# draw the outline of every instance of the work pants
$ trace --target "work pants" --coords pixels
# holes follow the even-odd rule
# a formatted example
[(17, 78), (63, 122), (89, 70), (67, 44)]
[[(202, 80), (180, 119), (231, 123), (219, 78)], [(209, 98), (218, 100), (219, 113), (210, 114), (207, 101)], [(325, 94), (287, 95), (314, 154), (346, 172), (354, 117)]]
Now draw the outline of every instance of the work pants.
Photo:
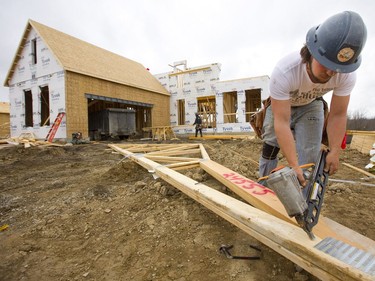
[[(315, 100), (309, 104), (302, 106), (291, 108), (291, 119), (290, 126), (294, 136), (298, 158), (299, 165), (310, 163), (315, 163), (319, 154), (321, 148), (322, 132), (324, 124), (324, 115), (323, 102), (320, 100)], [(267, 109), (266, 115), (263, 126), (263, 141), (271, 146), (279, 147), (274, 129), (274, 119), (271, 106), (270, 105)], [(259, 162), (259, 178), (270, 174), (272, 170), (276, 168), (278, 163), (278, 159), (277, 155), (274, 159), (267, 159), (263, 157), (264, 153), (262, 153)]]

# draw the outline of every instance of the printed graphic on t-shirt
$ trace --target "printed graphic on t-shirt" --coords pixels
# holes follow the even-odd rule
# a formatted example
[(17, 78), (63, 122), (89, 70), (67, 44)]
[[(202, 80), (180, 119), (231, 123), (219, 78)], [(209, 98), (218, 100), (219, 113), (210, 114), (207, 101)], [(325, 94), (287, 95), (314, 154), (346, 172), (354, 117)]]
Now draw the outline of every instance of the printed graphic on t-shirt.
[(308, 91), (301, 91), (300, 93), (299, 89), (289, 92), (291, 105), (294, 106), (305, 105), (310, 103), (317, 98), (322, 96), (328, 92), (333, 90), (333, 88), (314, 88)]

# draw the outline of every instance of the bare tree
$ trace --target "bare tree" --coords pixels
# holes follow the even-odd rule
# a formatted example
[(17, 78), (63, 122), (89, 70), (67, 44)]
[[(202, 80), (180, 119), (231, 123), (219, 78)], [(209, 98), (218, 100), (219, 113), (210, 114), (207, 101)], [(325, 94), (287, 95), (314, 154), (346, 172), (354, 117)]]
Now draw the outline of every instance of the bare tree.
[(373, 117), (368, 117), (366, 110), (356, 110), (358, 111), (350, 112), (348, 113), (347, 128), (350, 130), (371, 131), (375, 130), (375, 118)]

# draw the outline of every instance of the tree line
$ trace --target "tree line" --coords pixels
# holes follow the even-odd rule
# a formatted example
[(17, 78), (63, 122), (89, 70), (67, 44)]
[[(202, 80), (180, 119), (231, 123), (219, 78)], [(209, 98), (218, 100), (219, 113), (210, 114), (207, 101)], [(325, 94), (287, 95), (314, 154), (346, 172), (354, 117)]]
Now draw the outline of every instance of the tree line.
[(375, 131), (375, 117), (370, 117), (366, 116), (366, 112), (360, 111), (354, 111), (356, 112), (349, 113), (347, 119), (347, 128), (348, 130), (369, 131)]

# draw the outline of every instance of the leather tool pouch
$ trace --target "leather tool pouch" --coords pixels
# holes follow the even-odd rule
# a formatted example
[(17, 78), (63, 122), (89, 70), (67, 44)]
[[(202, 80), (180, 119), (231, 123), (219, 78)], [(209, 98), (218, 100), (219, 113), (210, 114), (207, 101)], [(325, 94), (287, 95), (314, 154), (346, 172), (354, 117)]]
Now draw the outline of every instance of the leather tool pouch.
[(250, 124), (257, 136), (261, 139), (262, 139), (262, 132), (264, 120), (266, 115), (266, 111), (269, 106), (270, 106), (271, 102), (271, 100), (269, 96), (267, 99), (263, 101), (263, 107), (255, 113), (250, 116)]

